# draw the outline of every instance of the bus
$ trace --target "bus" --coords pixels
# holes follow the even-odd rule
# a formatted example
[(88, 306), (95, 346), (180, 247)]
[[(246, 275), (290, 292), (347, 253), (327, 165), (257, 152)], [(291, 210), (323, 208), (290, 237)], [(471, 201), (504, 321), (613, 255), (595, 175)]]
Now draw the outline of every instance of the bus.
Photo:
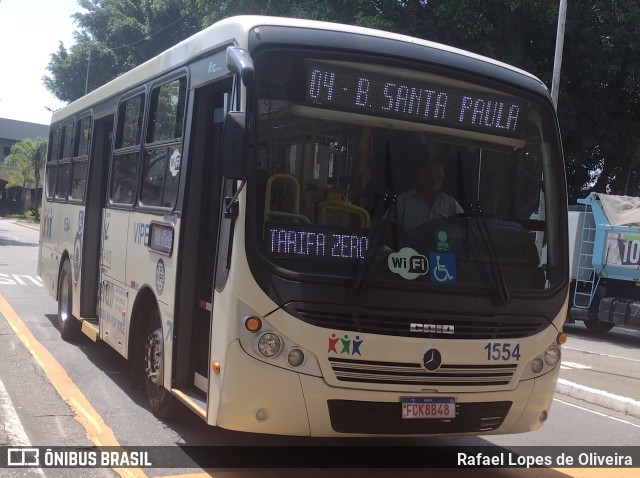
[[(526, 432), (538, 428), (548, 417), (558, 376), (569, 283), (566, 188), (558, 122), (548, 90), (538, 78), (502, 63), (430, 41), (349, 25), (263, 16), (237, 16), (216, 23), (54, 113), (50, 131), (37, 272), (58, 304), (58, 328), (65, 341), (82, 334), (107, 344), (131, 363), (131, 381), (146, 388), (150, 410), (166, 418), (178, 406), (187, 406), (210, 425), (245, 432), (313, 437), (497, 434)], [(428, 221), (405, 229), (400, 220), (407, 194), (420, 203), (423, 164), (440, 164), (437, 199), (454, 199), (461, 209), (450, 215), (435, 208)]]

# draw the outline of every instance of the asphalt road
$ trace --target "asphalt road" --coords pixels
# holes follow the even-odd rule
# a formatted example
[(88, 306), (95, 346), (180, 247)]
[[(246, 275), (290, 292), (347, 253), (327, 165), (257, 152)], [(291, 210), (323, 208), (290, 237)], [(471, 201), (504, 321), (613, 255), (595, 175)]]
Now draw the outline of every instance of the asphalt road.
[[(0, 411), (0, 445), (83, 446), (102, 445), (113, 439), (119, 445), (150, 445), (175, 447), (179, 445), (218, 446), (286, 446), (313, 445), (318, 451), (317, 463), (325, 463), (317, 469), (305, 469), (302, 476), (397, 476), (425, 476), (425, 470), (400, 467), (369, 469), (366, 456), (390, 455), (392, 445), (424, 453), (426, 463), (434, 445), (446, 445), (463, 451), (478, 446), (499, 446), (501, 451), (521, 446), (624, 446), (637, 447), (640, 442), (640, 417), (634, 414), (640, 398), (640, 334), (632, 331), (613, 331), (601, 337), (590, 334), (580, 325), (567, 326), (568, 342), (563, 348), (561, 379), (548, 422), (539, 430), (521, 435), (472, 437), (435, 437), (394, 440), (378, 439), (349, 439), (336, 442), (352, 449), (341, 447), (335, 457), (352, 453), (354, 469), (331, 469), (331, 449), (323, 447), (337, 444), (334, 440), (248, 435), (211, 428), (185, 408), (171, 421), (161, 422), (148, 411), (143, 391), (130, 388), (128, 380), (128, 366), (120, 356), (103, 343), (94, 343), (83, 337), (73, 344), (62, 341), (56, 328), (56, 303), (47, 294), (35, 274), (37, 255), (37, 232), (8, 220), (0, 219), (0, 315)], [(162, 476), (189, 475), (203, 471), (196, 468), (169, 467), (139, 470), (87, 469), (28, 469), (0, 470), (0, 476), (89, 476)], [(594, 476), (594, 470), (493, 468), (489, 470), (463, 470), (429, 471), (428, 476)], [(300, 476), (300, 470), (261, 468), (254, 465), (242, 470), (218, 469), (209, 473), (216, 476)], [(615, 474), (619, 477), (640, 476), (640, 470), (620, 469)], [(24, 323), (24, 330), (15, 327), (17, 322)]]

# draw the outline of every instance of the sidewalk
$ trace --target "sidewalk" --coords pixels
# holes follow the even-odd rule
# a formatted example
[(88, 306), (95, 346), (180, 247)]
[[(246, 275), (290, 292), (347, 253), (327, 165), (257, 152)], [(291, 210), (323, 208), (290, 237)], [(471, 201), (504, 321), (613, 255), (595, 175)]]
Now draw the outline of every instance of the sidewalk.
[(592, 388), (560, 378), (556, 388), (556, 393), (593, 404), (625, 415), (640, 419), (640, 402), (631, 398)]
[(558, 394), (566, 396), (598, 406), (618, 413), (622, 415), (640, 419), (640, 360), (630, 356), (624, 357), (568, 348), (563, 348), (562, 366), (556, 390)]
[(36, 223), (30, 222), (23, 220), (19, 220), (17, 219), (13, 221), (18, 225), (34, 230), (39, 230), (40, 228), (40, 223)]

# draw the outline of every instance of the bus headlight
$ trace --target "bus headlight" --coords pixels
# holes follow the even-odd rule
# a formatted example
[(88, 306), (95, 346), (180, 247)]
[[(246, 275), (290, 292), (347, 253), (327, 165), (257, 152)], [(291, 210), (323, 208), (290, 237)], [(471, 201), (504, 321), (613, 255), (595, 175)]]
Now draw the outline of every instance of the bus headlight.
[(313, 352), (288, 337), (271, 324), (266, 318), (262, 317), (243, 304), (242, 308), (244, 313), (238, 317), (237, 329), (240, 345), (245, 352), (252, 357), (265, 363), (302, 374), (318, 377), (322, 377), (319, 361)]
[(298, 367), (304, 363), (305, 357), (304, 352), (298, 348), (293, 348), (289, 353), (287, 359), (289, 364), (293, 367)]
[(548, 366), (554, 366), (560, 361), (561, 355), (560, 349), (557, 345), (553, 344), (546, 349), (544, 356), (544, 360)]
[(274, 357), (280, 352), (281, 348), (282, 342), (279, 336), (273, 333), (264, 333), (260, 338), (258, 342), (258, 349), (261, 354), (266, 357)]
[(535, 374), (537, 374), (541, 372), (544, 366), (543, 360), (539, 357), (536, 357), (536, 358), (532, 360), (530, 365), (531, 371)]
[(556, 344), (552, 342), (541, 354), (534, 358), (529, 362), (528, 366), (524, 368), (520, 380), (527, 380), (536, 378), (549, 372), (560, 362), (561, 356), (561, 348)]

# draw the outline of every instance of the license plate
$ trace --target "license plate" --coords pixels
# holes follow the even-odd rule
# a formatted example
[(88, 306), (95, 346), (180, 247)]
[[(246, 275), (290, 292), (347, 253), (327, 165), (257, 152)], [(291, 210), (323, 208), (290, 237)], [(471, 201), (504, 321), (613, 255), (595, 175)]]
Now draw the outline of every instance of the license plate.
[(402, 419), (454, 419), (456, 414), (455, 407), (455, 399), (451, 397), (401, 397), (402, 409)]

